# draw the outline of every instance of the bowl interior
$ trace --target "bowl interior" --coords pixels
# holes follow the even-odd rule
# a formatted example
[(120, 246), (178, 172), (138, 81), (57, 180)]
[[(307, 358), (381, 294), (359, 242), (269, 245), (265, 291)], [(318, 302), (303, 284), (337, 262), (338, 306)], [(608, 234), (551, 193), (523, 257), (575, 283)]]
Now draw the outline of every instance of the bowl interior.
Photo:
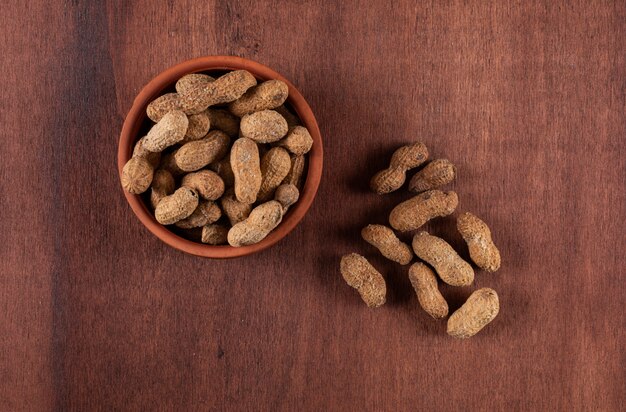
[(120, 174), (124, 165), (131, 156), (134, 143), (149, 130), (152, 124), (146, 116), (145, 110), (148, 103), (164, 93), (175, 91), (174, 86), (176, 81), (185, 74), (202, 72), (214, 76), (218, 76), (232, 70), (246, 69), (260, 81), (279, 78), (289, 86), (289, 96), (285, 105), (300, 118), (301, 122), (309, 131), (313, 139), (313, 147), (307, 155), (307, 166), (299, 201), (288, 210), (279, 226), (260, 242), (253, 245), (239, 247), (206, 245), (183, 238), (173, 230), (158, 223), (147, 205), (145, 195), (135, 195), (123, 191), (133, 211), (144, 225), (155, 235), (167, 244), (182, 251), (199, 256), (215, 258), (228, 258), (248, 255), (270, 247), (288, 234), (301, 220), (312, 203), (318, 188), (321, 177), (323, 158), (322, 140), (316, 120), (308, 104), (294, 86), (285, 78), (268, 67), (246, 59), (230, 56), (209, 56), (184, 62), (161, 73), (145, 86), (136, 98), (125, 120), (120, 138), (118, 153), (118, 170)]

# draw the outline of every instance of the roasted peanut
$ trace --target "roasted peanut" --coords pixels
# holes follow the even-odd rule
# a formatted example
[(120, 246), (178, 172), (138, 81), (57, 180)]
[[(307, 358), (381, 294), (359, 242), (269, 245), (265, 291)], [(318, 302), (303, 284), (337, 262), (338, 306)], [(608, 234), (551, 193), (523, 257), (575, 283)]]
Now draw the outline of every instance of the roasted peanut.
[(184, 187), (178, 189), (171, 195), (164, 197), (157, 205), (155, 212), (156, 219), (160, 224), (165, 225), (173, 224), (190, 216), (198, 206), (199, 200), (198, 194), (195, 190)]
[(281, 116), (283, 116), (287, 122), (289, 130), (290, 129), (294, 128), (293, 127), (301, 125), (300, 119), (295, 115), (288, 109), (283, 105), (282, 105), (273, 110), (277, 111)]
[(179, 95), (176, 93), (168, 93), (159, 97), (154, 100), (148, 105), (146, 109), (146, 113), (149, 118), (156, 123), (160, 121), (168, 112), (175, 110), (182, 110), (181, 100)]
[(176, 83), (175, 87), (176, 91), (180, 94), (184, 94), (190, 91), (195, 87), (209, 83), (215, 80), (212, 76), (200, 73), (191, 73), (193, 74), (188, 74), (180, 78)]
[(183, 140), (187, 130), (189, 121), (186, 115), (182, 111), (174, 110), (165, 114), (158, 123), (152, 127), (146, 136), (143, 142), (143, 146), (146, 150), (154, 152), (161, 152), (166, 148), (175, 144)]
[(235, 178), (234, 188), (237, 199), (241, 202), (251, 204), (255, 202), (262, 182), (262, 178), (259, 155), (257, 144), (253, 141), (244, 137), (236, 140), (231, 149), (230, 158), (231, 167)]
[(370, 307), (378, 307), (383, 305), (386, 300), (386, 284), (382, 275), (363, 257), (355, 253), (351, 253), (342, 257), (340, 264), (340, 271), (344, 279), (349, 285), (358, 291), (363, 301)]
[(230, 245), (236, 247), (255, 244), (264, 239), (272, 230), (278, 226), (282, 219), (283, 213), (282, 205), (278, 201), (271, 200), (256, 207), (252, 210), (248, 218), (236, 224), (229, 230), (227, 238)]
[(201, 200), (192, 214), (188, 217), (175, 223), (176, 226), (185, 229), (189, 229), (197, 227), (201, 227), (216, 222), (221, 216), (221, 211), (219, 207), (215, 202), (207, 200)]
[(437, 188), (447, 184), (453, 181), (456, 175), (456, 167), (448, 159), (438, 159), (429, 163), (412, 177), (409, 183), (409, 190), (417, 193)]
[(215, 224), (209, 224), (202, 227), (201, 242), (210, 245), (222, 245), (227, 244), (227, 237), (229, 229), (223, 225)]
[(209, 168), (215, 172), (221, 177), (224, 182), (225, 187), (229, 188), (234, 186), (234, 175), (230, 163), (230, 154), (228, 154), (223, 158), (216, 162), (210, 163)]
[(289, 207), (297, 202), (299, 198), (299, 191), (295, 185), (289, 184), (282, 184), (275, 190), (274, 200), (278, 201), (283, 207), (283, 215), (287, 211)]
[(175, 181), (171, 173), (164, 169), (158, 169), (154, 174), (151, 186), (150, 200), (153, 210), (157, 206), (161, 199), (172, 194), (175, 189)]
[(249, 215), (252, 209), (251, 204), (243, 203), (238, 200), (237, 199), (234, 193), (234, 189), (230, 188), (232, 189), (227, 190), (221, 198), (220, 201), (222, 209), (229, 220), (231, 225), (232, 226), (246, 219)]
[(145, 158), (151, 165), (155, 169), (158, 167), (161, 159), (161, 152), (150, 152), (142, 145), (145, 140), (145, 136), (136, 142), (134, 148), (132, 157), (138, 157)]
[(445, 193), (438, 190), (431, 190), (418, 195), (397, 205), (390, 214), (389, 219), (390, 225), (395, 229), (403, 232), (417, 229), (430, 220), (437, 217), (443, 217), (452, 214), (458, 205), (458, 197), (456, 193), (451, 191)]
[(204, 137), (208, 133), (210, 126), (210, 119), (206, 111), (198, 114), (188, 116), (189, 122), (188, 126), (187, 131), (183, 140), (183, 143), (200, 139)]
[(371, 224), (362, 229), (361, 234), (364, 240), (375, 247), (388, 259), (403, 265), (407, 264), (412, 260), (413, 254), (410, 247), (405, 243), (400, 241), (393, 231), (389, 228), (383, 225), (377, 225)]
[(212, 201), (220, 198), (224, 192), (225, 188), (224, 183), (217, 173), (209, 170), (201, 170), (194, 173), (190, 173), (184, 176), (181, 182), (182, 185), (196, 190), (201, 198)]
[(313, 139), (306, 128), (301, 126), (296, 126), (290, 129), (286, 137), (278, 141), (275, 145), (283, 147), (293, 154), (299, 156), (308, 153), (312, 147), (313, 143)]
[(300, 190), (302, 189), (302, 185), (304, 170), (306, 164), (306, 160), (304, 156), (291, 156), (291, 168), (284, 180), (283, 183), (288, 184), (292, 184), (296, 186)]
[(484, 288), (474, 291), (463, 305), (449, 317), (447, 325), (447, 333), (451, 336), (458, 338), (468, 338), (476, 334), (494, 319), (499, 312), (499, 299), (495, 290), (488, 288)]
[(187, 114), (194, 114), (199, 113), (205, 110), (210, 106), (227, 103), (231, 102), (239, 98), (251, 87), (255, 86), (257, 82), (253, 75), (244, 70), (230, 71), (214, 81), (195, 85), (179, 95), (181, 106)]
[(391, 158), (389, 167), (375, 174), (370, 182), (370, 186), (373, 191), (379, 194), (384, 194), (392, 192), (400, 188), (404, 183), (406, 179), (406, 171), (419, 166), (428, 159), (428, 151), (426, 147), (423, 143), (418, 142), (411, 145), (401, 147), (394, 152)]
[(176, 177), (186, 173), (178, 167), (175, 160), (175, 156), (178, 150), (178, 149), (174, 150), (174, 151), (167, 153), (162, 156), (160, 167), (166, 170), (172, 174), (172, 176)]
[(225, 133), (231, 138), (237, 137), (239, 133), (239, 119), (235, 116), (226, 110), (220, 109), (213, 109), (209, 108), (206, 112), (209, 116), (211, 128), (223, 131)]
[(260, 188), (257, 197), (258, 201), (263, 202), (273, 197), (275, 189), (278, 187), (288, 174), (291, 168), (291, 162), (290, 157), (287, 151), (280, 147), (276, 147), (269, 150), (262, 158), (260, 168), (261, 168), (262, 180)]
[(452, 286), (468, 286), (474, 281), (474, 272), (471, 266), (460, 257), (457, 253), (445, 240), (422, 231), (413, 237), (412, 246), (417, 257), (431, 265), (443, 281)]
[(144, 192), (149, 188), (153, 178), (154, 169), (147, 159), (139, 157), (132, 157), (125, 165), (122, 171), (121, 182), (124, 189), (129, 192), (135, 194), (140, 194)]
[(460, 233), (466, 242), (468, 246), (471, 259), (479, 267), (489, 272), (496, 272), (500, 267), (501, 262), (500, 253), (498, 249), (493, 242), (490, 229), (485, 222), (469, 212), (465, 212), (458, 217), (457, 222), (457, 228)]
[(441, 319), (447, 316), (449, 309), (446, 301), (439, 291), (435, 274), (424, 264), (420, 262), (412, 264), (409, 270), (409, 279), (416, 293), (420, 305), (429, 315), (435, 319)]
[(175, 157), (176, 164), (181, 170), (189, 172), (198, 170), (204, 167), (210, 163), (220, 159), (226, 155), (230, 141), (229, 137), (225, 133), (215, 130), (208, 133), (208, 135), (202, 139), (186, 143), (177, 150)]
[(258, 143), (270, 143), (275, 142), (283, 138), (288, 133), (288, 126), (286, 121), (278, 112), (271, 110), (265, 110), (246, 115), (241, 119), (240, 128), (240, 132), (242, 136), (250, 139)]
[(229, 104), (229, 110), (237, 116), (241, 117), (248, 114), (264, 110), (274, 109), (282, 105), (285, 101), (288, 95), (288, 86), (283, 82), (279, 80), (269, 80), (249, 89), (243, 96)]

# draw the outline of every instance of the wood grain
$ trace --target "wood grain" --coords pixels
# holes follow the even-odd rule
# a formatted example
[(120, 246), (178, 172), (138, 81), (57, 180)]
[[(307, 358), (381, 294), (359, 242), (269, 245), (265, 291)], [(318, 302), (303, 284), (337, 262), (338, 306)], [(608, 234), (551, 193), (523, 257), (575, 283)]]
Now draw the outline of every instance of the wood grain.
[[(4, 141), (0, 164), (0, 327), (0, 406), (9, 410), (620, 410), (625, 397), (626, 247), (623, 225), (626, 215), (626, 3), (595, 1), (461, 2), (246, 2), (113, 2), (13, 2), (3, 6), (1, 45), (4, 101), (0, 111)], [(124, 117), (141, 87), (160, 71), (187, 58), (212, 54), (233, 54), (261, 61), (291, 79), (313, 106), (325, 140), (325, 171), (318, 196), (308, 215), (289, 237), (264, 253), (231, 261), (213, 261), (187, 256), (165, 246), (147, 232), (131, 212), (122, 195), (115, 165), (117, 139)], [(409, 195), (403, 191), (379, 198), (367, 190), (367, 181), (398, 145), (418, 139), (426, 143), (434, 157), (448, 157), (458, 166), (459, 178), (452, 186), (460, 195), (460, 209), (474, 212), (490, 223), (504, 261), (498, 274), (478, 273), (474, 287), (442, 289), (454, 311), (476, 287), (493, 287), (501, 297), (501, 312), (496, 320), (472, 340), (458, 341), (445, 336), (445, 324), (432, 321), (418, 306), (404, 268), (386, 261), (358, 237), (366, 223), (384, 223), (391, 206)], [(365, 254), (388, 278), (388, 305), (369, 311), (338, 274), (339, 256), (353, 251)], [(467, 255), (450, 217), (428, 226)]]

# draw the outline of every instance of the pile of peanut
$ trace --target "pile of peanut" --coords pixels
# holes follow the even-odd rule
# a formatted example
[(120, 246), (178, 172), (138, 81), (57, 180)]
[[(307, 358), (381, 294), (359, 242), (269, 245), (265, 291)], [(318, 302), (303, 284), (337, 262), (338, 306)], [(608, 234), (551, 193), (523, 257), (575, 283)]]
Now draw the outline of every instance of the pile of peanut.
[[(364, 240), (375, 247), (386, 258), (402, 265), (409, 265), (415, 255), (420, 261), (412, 264), (408, 271), (408, 277), (416, 293), (420, 305), (433, 319), (444, 319), (449, 313), (448, 303), (439, 291), (437, 277), (450, 286), (470, 286), (474, 279), (474, 269), (469, 263), (462, 259), (449, 243), (422, 230), (414, 235), (410, 246), (400, 240), (393, 231), (405, 232), (417, 230), (432, 219), (451, 215), (458, 207), (458, 195), (452, 191), (445, 192), (437, 189), (455, 180), (456, 167), (448, 159), (438, 159), (430, 162), (413, 176), (408, 185), (410, 191), (419, 194), (397, 205), (388, 216), (390, 226), (371, 224), (362, 229), (361, 234)], [(496, 292), (489, 288), (482, 288), (473, 292), (462, 306), (449, 317), (447, 324), (447, 334), (459, 338), (467, 338), (476, 334), (496, 317), (499, 311), (499, 300)], [(490, 230), (483, 220), (466, 211), (457, 217), (457, 229), (468, 245), (470, 258), (477, 267), (488, 272), (496, 272), (500, 266), (500, 254), (492, 239)], [(358, 291), (364, 302), (370, 307), (379, 307), (386, 302), (386, 283), (384, 277), (362, 256), (352, 253), (342, 257), (340, 265), (341, 274), (347, 283)], [(371, 190), (381, 195), (398, 190), (405, 183), (407, 171), (419, 167), (428, 160), (428, 149), (420, 142), (398, 148), (392, 155), (389, 167), (377, 173), (370, 181)]]
[(306, 163), (306, 155), (312, 147), (313, 140), (309, 132), (284, 105), (288, 95), (288, 86), (280, 80), (268, 80), (257, 85), (256, 77), (244, 70), (230, 71), (216, 79), (206, 74), (189, 74), (179, 79), (175, 86), (176, 92), (166, 93), (150, 103), (146, 110), (148, 118), (155, 123), (146, 135), (137, 141), (131, 158), (123, 168), (121, 180), (124, 189), (133, 194), (146, 193), (146, 201), (153, 209), (156, 220), (190, 239), (213, 245), (227, 244), (236, 247), (258, 243), (279, 225), (288, 208), (298, 200)]

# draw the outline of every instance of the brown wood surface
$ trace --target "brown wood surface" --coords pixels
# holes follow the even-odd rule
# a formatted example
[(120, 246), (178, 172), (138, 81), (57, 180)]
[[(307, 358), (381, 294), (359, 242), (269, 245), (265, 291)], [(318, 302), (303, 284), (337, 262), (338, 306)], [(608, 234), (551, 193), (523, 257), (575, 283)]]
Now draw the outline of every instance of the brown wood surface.
[[(454, 2), (254, 2), (138, 1), (4, 2), (0, 41), (3, 102), (0, 111), (3, 142), (0, 165), (0, 410), (333, 410), (622, 410), (625, 396), (626, 214), (626, 2), (592, 1)], [(138, 91), (157, 73), (183, 60), (209, 54), (234, 54), (267, 64), (293, 81), (315, 111), (325, 143), (325, 167), (320, 191), (308, 215), (289, 237), (259, 255), (228, 261), (213, 261), (185, 255), (162, 244), (137, 221), (122, 195), (116, 169), (117, 140), (123, 119)], [(477, 287), (490, 286), (500, 293), (501, 313), (482, 333), (465, 342), (446, 337), (445, 322), (434, 322), (419, 308), (403, 267), (387, 262), (359, 238), (360, 228), (368, 223), (384, 223), (391, 206), (409, 195), (404, 191), (380, 198), (367, 190), (367, 181), (399, 144), (422, 139), (435, 157), (447, 157), (458, 165), (459, 210), (471, 210), (489, 222), (503, 256), (503, 268), (496, 274), (479, 273), (472, 288), (443, 288), (453, 310)], [(338, 269), (340, 255), (354, 251), (365, 254), (387, 277), (389, 292), (386, 306), (369, 311), (341, 278)], [(467, 255), (450, 217), (428, 225)]]

